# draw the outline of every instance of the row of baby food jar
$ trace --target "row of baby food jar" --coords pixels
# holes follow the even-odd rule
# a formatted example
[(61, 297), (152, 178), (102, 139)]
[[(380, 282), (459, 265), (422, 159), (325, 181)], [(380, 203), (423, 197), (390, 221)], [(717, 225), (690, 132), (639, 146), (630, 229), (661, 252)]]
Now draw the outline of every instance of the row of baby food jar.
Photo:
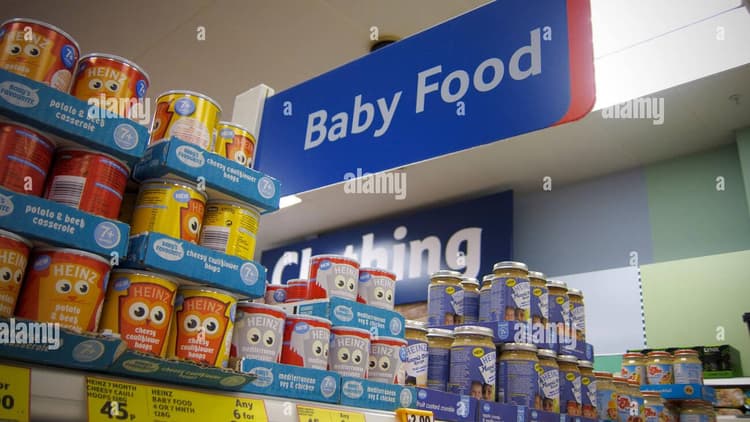
[[(33, 19), (19, 18), (0, 23), (0, 68), (50, 86), (97, 107), (88, 111), (101, 109), (128, 118), (148, 119), (144, 102), (150, 82), (149, 76), (140, 66), (125, 58), (109, 54), (93, 53), (80, 57), (79, 46), (72, 37), (56, 26)], [(252, 133), (240, 125), (230, 122), (221, 121), (221, 106), (207, 95), (185, 90), (173, 90), (161, 94), (156, 101), (156, 111), (152, 119), (150, 143), (174, 136), (246, 166), (252, 168), (256, 150), (256, 140)], [(106, 117), (103, 113), (97, 112), (94, 117)]]
[(380, 268), (360, 267), (359, 262), (355, 259), (339, 255), (315, 255), (310, 258), (309, 264), (308, 279), (291, 279), (282, 285), (267, 285), (266, 290), (265, 302), (271, 304), (292, 303), (306, 300), (338, 297), (393, 311), (395, 299), (396, 274)]
[(559, 326), (568, 325), (571, 333), (575, 332), (577, 341), (585, 341), (585, 309), (582, 291), (568, 287), (564, 282), (556, 280), (547, 280), (543, 273), (529, 270), (526, 264), (513, 261), (497, 262), (493, 267), (493, 274), (483, 276), (481, 287), (475, 278), (462, 277), (457, 271), (441, 270), (431, 275), (428, 293), (428, 326), (435, 326), (494, 321), (530, 321), (535, 324), (555, 324)]
[(692, 349), (680, 349), (671, 354), (665, 351), (652, 351), (644, 355), (640, 353), (634, 352), (624, 354), (621, 372), (623, 377), (637, 381), (640, 385), (653, 384), (703, 384), (703, 367), (697, 351)]
[(597, 417), (597, 395), (592, 363), (580, 360), (570, 355), (558, 355), (554, 350), (538, 349), (535, 345), (524, 343), (511, 343), (496, 345), (493, 340), (493, 332), (489, 328), (477, 326), (461, 326), (454, 329), (428, 328), (415, 321), (407, 321), (407, 377), (412, 376), (416, 379), (416, 385), (442, 391), (468, 395), (479, 399), (529, 407), (535, 409), (578, 416)]
[(598, 392), (599, 418), (619, 422), (652, 422), (713, 422), (717, 419), (712, 403), (700, 400), (668, 401), (661, 397), (660, 393), (653, 391), (641, 391), (639, 382), (605, 372), (595, 371)]

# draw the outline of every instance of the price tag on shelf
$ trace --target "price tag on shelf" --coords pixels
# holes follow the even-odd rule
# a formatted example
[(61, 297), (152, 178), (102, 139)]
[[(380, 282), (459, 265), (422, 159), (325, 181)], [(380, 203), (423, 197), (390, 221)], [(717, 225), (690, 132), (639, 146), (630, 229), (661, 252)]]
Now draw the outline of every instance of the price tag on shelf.
[(111, 421), (117, 420), (143, 422), (170, 420), (178, 420), (188, 422), (200, 422), (217, 419), (241, 422), (263, 422), (268, 420), (263, 400), (226, 396), (165, 387), (156, 387), (104, 379), (88, 376), (87, 381), (88, 413), (90, 422)]
[(434, 422), (434, 416), (432, 411), (415, 409), (400, 408), (396, 410), (396, 414), (399, 422)]
[(365, 416), (361, 413), (336, 410), (299, 405), (297, 405), (297, 409), (299, 422), (365, 422)]
[(30, 418), (30, 375), (31, 369), (6, 365), (0, 365), (0, 420), (4, 420), (23, 422), (28, 422)]

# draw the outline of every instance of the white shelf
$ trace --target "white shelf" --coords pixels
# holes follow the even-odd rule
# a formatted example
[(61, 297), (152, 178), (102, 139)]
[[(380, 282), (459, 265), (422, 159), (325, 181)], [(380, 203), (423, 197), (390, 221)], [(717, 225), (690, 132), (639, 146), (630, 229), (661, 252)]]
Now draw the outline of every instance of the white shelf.
[[(87, 420), (86, 385), (86, 376), (91, 375), (143, 384), (165, 385), (142, 380), (128, 379), (85, 372), (30, 365), (22, 365), (31, 368), (31, 396), (30, 400), (31, 420), (43, 422), (82, 421)], [(210, 391), (181, 386), (172, 385), (176, 388), (187, 389), (226, 396), (259, 399), (264, 401), (269, 421), (297, 421), (296, 406), (289, 406), (289, 403), (307, 405), (320, 408), (327, 408), (345, 411), (350, 411), (364, 414), (367, 422), (397, 422), (394, 412), (388, 412), (355, 408), (345, 406), (303, 401), (240, 393)], [(288, 414), (291, 407), (293, 415)]]
[(737, 377), (733, 378), (726, 378), (708, 379), (704, 379), (704, 385), (713, 386), (750, 386), (750, 377)]

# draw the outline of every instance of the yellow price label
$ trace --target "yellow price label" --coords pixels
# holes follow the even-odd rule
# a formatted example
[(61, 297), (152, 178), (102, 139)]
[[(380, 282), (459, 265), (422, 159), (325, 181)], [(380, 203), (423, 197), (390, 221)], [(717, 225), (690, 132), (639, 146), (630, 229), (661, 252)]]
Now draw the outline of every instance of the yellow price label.
[(0, 420), (6, 421), (28, 422), (30, 419), (30, 369), (20, 367), (4, 365), (0, 365)]
[(432, 411), (415, 409), (400, 408), (396, 410), (396, 414), (399, 422), (434, 422), (434, 417)]
[(361, 413), (336, 410), (299, 405), (297, 407), (298, 418), (299, 422), (365, 422), (365, 416)]
[(167, 420), (177, 420), (187, 422), (202, 422), (206, 420), (228, 420), (240, 422), (262, 422), (268, 420), (263, 400), (239, 398), (165, 387), (156, 387), (93, 377), (87, 377), (88, 418), (89, 422), (112, 421), (160, 422)]

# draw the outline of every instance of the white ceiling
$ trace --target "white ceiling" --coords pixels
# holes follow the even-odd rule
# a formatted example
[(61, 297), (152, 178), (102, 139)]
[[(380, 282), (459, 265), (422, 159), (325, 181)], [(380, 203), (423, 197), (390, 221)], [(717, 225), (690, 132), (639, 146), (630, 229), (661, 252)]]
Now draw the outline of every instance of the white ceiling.
[[(0, 20), (16, 17), (32, 17), (58, 25), (76, 38), (84, 52), (104, 52), (124, 56), (138, 63), (151, 74), (150, 97), (171, 89), (189, 89), (210, 95), (223, 105), (225, 118), (230, 118), (236, 94), (262, 82), (280, 91), (368, 53), (370, 28), (377, 25), (381, 35), (407, 36), (483, 4), (489, 0), (148, 0), (97, 2), (86, 0), (2, 0)], [(407, 167), (408, 197), (402, 201), (378, 195), (346, 195), (340, 185), (303, 194), (303, 203), (263, 217), (259, 237), (259, 249), (373, 218), (432, 204), (511, 188), (523, 192), (541, 188), (541, 178), (549, 175), (558, 186), (732, 142), (732, 129), (750, 126), (750, 64), (722, 73), (653, 95), (665, 97), (666, 110), (665, 125), (655, 126), (649, 121), (606, 120), (597, 111), (576, 123), (537, 132)], [(633, 43), (640, 43), (738, 5), (738, 0), (592, 0), (596, 53), (597, 57), (607, 56)], [(197, 40), (197, 27), (205, 27), (206, 41)], [(730, 94), (742, 94), (740, 106), (729, 100)], [(597, 31), (596, 21), (612, 22)], [(637, 32), (627, 22), (641, 24)]]

